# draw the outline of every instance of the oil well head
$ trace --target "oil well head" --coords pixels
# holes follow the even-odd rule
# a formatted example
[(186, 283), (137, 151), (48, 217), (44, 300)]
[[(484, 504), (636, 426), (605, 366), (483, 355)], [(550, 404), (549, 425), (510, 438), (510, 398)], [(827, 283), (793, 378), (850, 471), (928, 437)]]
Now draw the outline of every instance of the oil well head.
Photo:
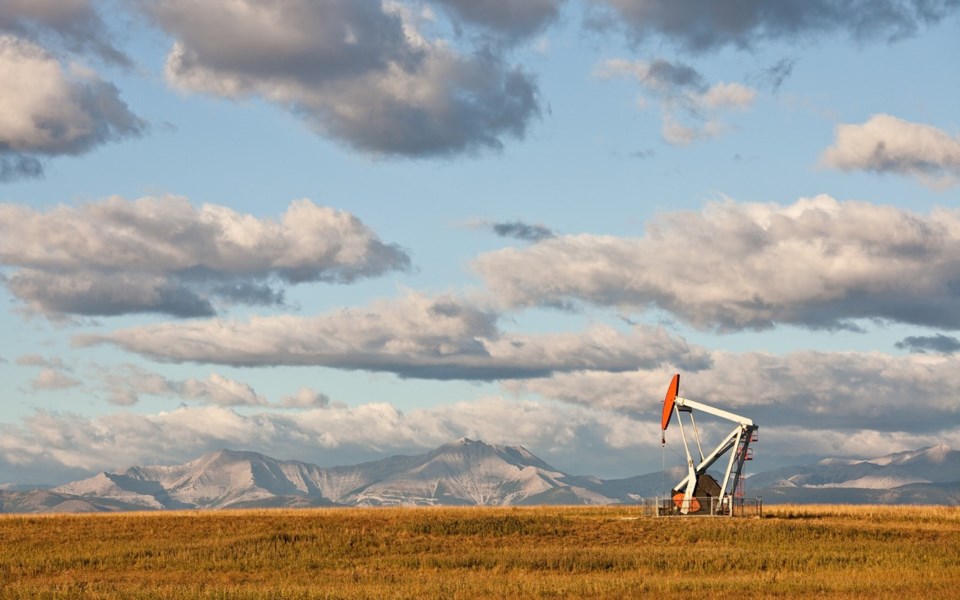
[[(741, 485), (744, 462), (753, 458), (750, 443), (756, 441), (757, 425), (750, 419), (712, 405), (682, 397), (679, 392), (679, 374), (674, 374), (664, 399), (661, 417), (661, 443), (666, 444), (666, 432), (675, 414), (687, 461), (687, 474), (672, 489), (671, 496), (679, 514), (694, 514), (706, 512), (712, 514), (726, 514), (732, 508), (735, 496)], [(734, 423), (735, 427), (710, 452), (704, 452), (704, 442), (696, 422), (695, 414), (705, 415)], [(728, 456), (723, 478), (718, 480), (706, 471), (724, 456)], [(690, 435), (686, 430), (680, 413), (688, 413)]]

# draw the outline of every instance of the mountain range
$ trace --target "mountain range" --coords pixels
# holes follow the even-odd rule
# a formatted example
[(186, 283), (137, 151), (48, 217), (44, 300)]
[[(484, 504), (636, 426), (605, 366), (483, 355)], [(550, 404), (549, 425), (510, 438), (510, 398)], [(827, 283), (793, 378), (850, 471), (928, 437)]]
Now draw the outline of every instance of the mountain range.
[[(180, 465), (132, 467), (120, 473), (102, 472), (92, 477), (50, 489), (0, 489), (0, 512), (89, 512), (137, 510), (252, 508), (257, 507), (523, 505), (581, 505), (626, 504), (663, 494), (679, 473), (656, 473), (624, 479), (605, 480), (589, 476), (573, 476), (557, 470), (520, 446), (501, 446), (463, 438), (423, 455), (393, 457), (357, 465), (326, 468), (298, 461), (279, 460), (254, 452), (220, 450)], [(765, 502), (960, 504), (960, 453), (943, 446), (860, 461), (828, 459), (811, 466), (785, 468), (754, 475), (747, 480), (748, 496), (762, 495)]]
[(960, 453), (943, 445), (897, 453), (867, 460), (825, 459), (813, 465), (783, 468), (757, 474), (747, 480), (749, 496), (760, 495), (766, 503), (887, 504), (937, 504), (960, 505)]

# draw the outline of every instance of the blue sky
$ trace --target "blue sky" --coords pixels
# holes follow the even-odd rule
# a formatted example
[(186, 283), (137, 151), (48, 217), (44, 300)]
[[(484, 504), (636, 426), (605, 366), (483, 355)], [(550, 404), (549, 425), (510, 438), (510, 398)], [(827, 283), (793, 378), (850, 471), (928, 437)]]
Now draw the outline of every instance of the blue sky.
[[(0, 483), (57, 483), (102, 469), (179, 461), (225, 446), (332, 465), (423, 451), (462, 436), (525, 446), (561, 470), (613, 477), (656, 471), (662, 463), (656, 418), (671, 373), (682, 372), (685, 394), (752, 416), (762, 428), (756, 470), (831, 456), (871, 456), (939, 443), (960, 444), (957, 395), (960, 263), (960, 124), (955, 113), (960, 74), (951, 62), (960, 50), (958, 2), (723, 2), (635, 0), (419, 0), (147, 1), (31, 1), (0, 6), (0, 328)], [(667, 458), (677, 461), (679, 440), (668, 440)]]

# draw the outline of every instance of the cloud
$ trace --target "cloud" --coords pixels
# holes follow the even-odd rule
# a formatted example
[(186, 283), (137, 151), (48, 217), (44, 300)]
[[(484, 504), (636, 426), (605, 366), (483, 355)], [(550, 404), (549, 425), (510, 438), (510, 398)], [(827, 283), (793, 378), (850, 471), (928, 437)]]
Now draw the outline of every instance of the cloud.
[[(638, 81), (646, 93), (659, 101), (662, 108), (662, 133), (664, 140), (673, 145), (682, 146), (697, 141), (712, 139), (730, 130), (717, 116), (720, 111), (746, 109), (752, 105), (756, 97), (756, 91), (741, 84), (721, 82), (710, 86), (698, 71), (686, 64), (659, 59), (652, 62), (612, 59), (600, 64), (595, 70), (595, 75), (601, 78), (629, 77)], [(646, 106), (646, 98), (641, 97), (641, 106)]]
[(926, 216), (894, 207), (849, 201), (844, 203), (823, 195), (786, 205), (724, 202), (709, 203), (702, 212), (675, 212), (662, 215), (641, 238), (588, 235), (565, 235), (523, 248), (506, 248), (480, 255), (472, 265), (501, 304), (508, 307), (590, 305), (634, 310), (663, 309), (699, 329), (728, 331), (768, 329), (782, 323), (817, 329), (856, 328), (857, 319), (877, 319), (953, 330), (960, 329), (957, 291), (960, 285), (960, 210), (936, 209)]
[(784, 58), (755, 74), (751, 79), (768, 89), (773, 93), (777, 93), (784, 82), (791, 76), (797, 60), (793, 58)]
[(32, 389), (36, 391), (40, 391), (61, 390), (79, 386), (83, 383), (82, 382), (67, 375), (61, 371), (51, 368), (45, 368), (40, 371), (38, 376), (32, 380), (30, 384)]
[(203, 453), (227, 447), (262, 452), (275, 457), (303, 460), (326, 466), (352, 464), (399, 454), (419, 454), (464, 436), (493, 443), (521, 444), (556, 466), (576, 472), (634, 474), (639, 449), (647, 448), (652, 453), (655, 441), (639, 442), (645, 424), (603, 411), (592, 412), (548, 402), (512, 401), (499, 398), (487, 398), (471, 402), (461, 402), (405, 412), (385, 403), (371, 403), (353, 407), (333, 405), (300, 412), (262, 412), (246, 416), (224, 407), (181, 408), (153, 415), (125, 411), (91, 417), (65, 413), (38, 411), (17, 424), (0, 423), (0, 480), (60, 483), (97, 471), (146, 464), (170, 464), (192, 459)]
[(500, 331), (497, 315), (453, 296), (431, 297), (411, 292), (398, 299), (377, 301), (366, 307), (339, 311), (311, 317), (289, 316), (252, 317), (246, 321), (198, 320), (181, 323), (163, 323), (120, 330), (106, 335), (76, 336), (75, 345), (109, 344), (161, 361), (206, 363), (239, 366), (305, 365), (395, 373), (404, 378), (489, 380), (541, 376), (556, 371), (581, 369), (628, 370), (641, 365), (656, 365), (668, 360), (695, 369), (703, 366), (704, 351), (657, 328), (637, 326), (627, 334), (605, 326), (595, 326), (581, 333), (515, 334)]
[(132, 406), (139, 403), (141, 395), (164, 396), (179, 396), (180, 382), (171, 380), (157, 373), (131, 365), (125, 365), (121, 367), (109, 370), (103, 369), (101, 376), (102, 382), (107, 394), (108, 402), (118, 406)]
[(284, 396), (276, 403), (271, 403), (248, 384), (231, 379), (214, 372), (205, 379), (190, 378), (183, 380), (172, 379), (129, 363), (118, 367), (101, 368), (101, 383), (110, 403), (119, 406), (131, 406), (137, 404), (143, 396), (156, 396), (196, 402), (206, 405), (226, 407), (255, 406), (288, 409), (313, 409), (327, 407), (330, 403), (329, 396), (304, 386), (295, 394)]
[(623, 29), (636, 44), (655, 37), (666, 39), (686, 51), (703, 53), (727, 46), (748, 50), (766, 41), (796, 41), (839, 33), (848, 35), (857, 40), (884, 39), (891, 41), (911, 36), (925, 26), (934, 25), (957, 12), (960, 5), (954, 0), (877, 0), (872, 2), (820, 0), (785, 0), (773, 3), (762, 0), (731, 1), (718, 2), (710, 0), (593, 0), (593, 5), (601, 11), (590, 20), (594, 27)]
[[(916, 354), (904, 356), (875, 353), (801, 351), (780, 355), (757, 352), (737, 353), (711, 352), (710, 366), (694, 373), (668, 368), (646, 369), (616, 373), (589, 371), (557, 373), (548, 378), (511, 381), (504, 384), (507, 389), (517, 394), (535, 394), (545, 398), (583, 406), (623, 412), (640, 420), (658, 421), (664, 394), (673, 372), (681, 372), (681, 392), (684, 397), (714, 405), (753, 419), (762, 428), (806, 428), (812, 431), (853, 431), (904, 432), (919, 436), (931, 436), (944, 431), (960, 433), (956, 425), (960, 408), (954, 400), (955, 391), (960, 383), (960, 357)], [(698, 418), (698, 427), (708, 425)]]
[(756, 96), (756, 92), (752, 89), (737, 83), (728, 83), (720, 82), (710, 88), (696, 100), (704, 107), (713, 109), (724, 108), (744, 108), (750, 106), (753, 102)]
[(471, 226), (488, 229), (499, 237), (516, 239), (521, 241), (536, 242), (557, 236), (554, 231), (542, 225), (530, 224), (521, 221), (503, 222), (494, 222), (483, 220), (479, 220)]
[(5, 0), (0, 6), (0, 33), (9, 33), (35, 41), (56, 45), (71, 53), (93, 55), (107, 63), (124, 67), (132, 67), (132, 61), (109, 41), (111, 36), (90, 0)]
[(14, 153), (6, 153), (6, 157), (0, 150), (0, 183), (5, 182), (22, 179), (34, 179), (42, 177), (43, 173), (43, 165), (41, 161), (35, 157)]
[(268, 404), (266, 399), (255, 392), (250, 385), (232, 380), (215, 373), (211, 373), (207, 380), (189, 379), (182, 384), (182, 394), (187, 398), (199, 400), (209, 404), (223, 406), (260, 406)]
[(139, 402), (141, 396), (145, 395), (170, 397), (179, 399), (197, 401), (207, 405), (224, 406), (267, 406), (269, 401), (254, 390), (250, 385), (227, 378), (217, 373), (211, 373), (207, 379), (190, 378), (185, 380), (170, 379), (154, 372), (131, 365), (125, 365), (119, 368), (104, 370), (102, 380), (110, 403), (119, 406), (131, 406)]
[(28, 304), (31, 310), (58, 319), (66, 315), (111, 316), (141, 312), (156, 312), (178, 317), (210, 316), (217, 313), (211, 301), (185, 286), (172, 282), (165, 276), (121, 273), (117, 275), (97, 272), (85, 272), (65, 274), (29, 269), (24, 269), (9, 278), (6, 285), (13, 295)]
[(674, 146), (686, 146), (696, 142), (710, 140), (719, 137), (729, 129), (721, 121), (712, 120), (690, 126), (684, 125), (671, 117), (664, 117), (661, 133), (665, 141)]
[[(682, 372), (682, 395), (750, 417), (762, 428), (759, 450), (764, 460), (785, 464), (799, 456), (875, 456), (939, 442), (960, 443), (954, 390), (960, 385), (960, 357), (923, 354), (899, 356), (877, 353), (799, 351), (781, 355), (758, 352), (703, 352), (696, 368), (675, 365), (686, 355), (674, 352), (678, 338), (664, 333), (662, 338), (633, 339), (634, 344), (664, 355), (665, 360), (650, 360), (637, 369), (606, 372), (593, 368), (558, 370), (547, 376), (507, 381), (502, 386), (520, 399), (489, 398), (404, 412), (384, 402), (348, 407), (306, 387), (272, 405), (249, 386), (214, 373), (207, 379), (173, 380), (131, 365), (107, 372), (104, 383), (117, 392), (129, 391), (135, 403), (138, 394), (170, 396), (206, 404), (152, 415), (127, 412), (89, 417), (40, 411), (18, 424), (0, 424), (0, 471), (49, 473), (185, 460), (209, 450), (231, 447), (328, 464), (343, 464), (395, 454), (421, 452), (463, 435), (497, 443), (524, 444), (558, 466), (580, 472), (631, 474), (658, 470), (659, 415), (665, 386), (674, 372)], [(728, 431), (727, 423), (703, 416), (696, 421), (706, 439), (714, 439)], [(56, 364), (57, 360), (27, 354), (16, 362), (39, 367)], [(226, 406), (260, 406), (266, 411), (244, 417)], [(677, 445), (676, 432), (668, 434), (668, 443)], [(116, 455), (130, 462), (117, 466)], [(591, 339), (594, 346), (610, 342)]]
[(48, 315), (115, 315), (143, 312), (156, 312), (179, 317), (210, 316), (226, 304), (266, 305), (283, 303), (283, 293), (276, 285), (310, 282), (346, 283), (410, 267), (409, 255), (396, 246), (383, 243), (372, 230), (350, 213), (319, 206), (305, 199), (292, 202), (279, 219), (261, 218), (209, 203), (195, 208), (186, 198), (167, 196), (129, 201), (118, 196), (73, 207), (61, 205), (44, 212), (22, 205), (0, 204), (0, 264), (17, 269), (4, 281), (10, 291), (33, 310)]
[(37, 367), (41, 369), (39, 374), (30, 383), (30, 387), (35, 391), (42, 391), (61, 390), (81, 386), (82, 382), (66, 374), (72, 370), (59, 358), (50, 359), (36, 354), (18, 356), (15, 363), (20, 366)]
[(651, 62), (639, 61), (629, 61), (622, 59), (611, 59), (600, 65), (598, 72), (601, 77), (631, 76), (641, 83), (646, 90), (663, 98), (677, 98), (686, 93), (702, 93), (708, 89), (708, 84), (702, 74), (694, 68), (681, 62), (673, 62), (658, 58)]
[[(948, 430), (934, 434), (918, 434), (907, 432), (874, 431), (869, 429), (847, 430), (834, 430), (791, 427), (762, 428), (760, 444), (751, 446), (759, 452), (754, 455), (765, 465), (768, 453), (774, 452), (780, 456), (780, 465), (798, 465), (797, 457), (806, 456), (813, 462), (826, 457), (832, 457), (862, 460), (884, 456), (893, 453), (932, 447), (944, 444), (955, 447), (960, 440), (960, 431)], [(773, 448), (762, 443), (764, 439), (777, 441)], [(755, 470), (759, 462), (753, 462)]]
[(40, 355), (32, 354), (27, 355), (21, 355), (16, 360), (16, 364), (22, 366), (47, 367), (60, 369), (64, 369), (65, 366), (62, 360), (58, 358), (49, 359)]
[(436, 3), (453, 15), (458, 21), (477, 26), (513, 41), (528, 38), (540, 32), (550, 23), (557, 19), (564, 0), (435, 0)]
[(611, 59), (599, 64), (595, 70), (596, 76), (607, 79), (617, 77), (633, 77), (648, 91), (662, 98), (673, 98), (689, 91), (700, 93), (706, 90), (708, 86), (702, 75), (694, 68), (683, 63), (669, 61), (662, 59), (657, 59), (652, 62), (638, 61), (630, 61), (623, 59)]
[[(524, 138), (529, 123), (540, 114), (538, 86), (532, 77), (520, 68), (507, 66), (498, 50), (484, 46), (470, 53), (459, 53), (447, 43), (425, 39), (399, 9), (394, 10), (379, 2), (289, 0), (281, 4), (225, 0), (198, 3), (185, 0), (160, 0), (147, 6), (151, 17), (176, 40), (166, 60), (166, 77), (171, 86), (186, 92), (207, 94), (232, 99), (258, 97), (291, 111), (319, 133), (337, 139), (356, 150), (375, 155), (410, 157), (444, 156), (502, 149), (505, 138)], [(471, 8), (451, 3), (446, 6), (480, 17), (489, 13), (482, 7)]]
[(894, 345), (898, 348), (917, 353), (933, 352), (943, 354), (954, 354), (960, 351), (960, 341), (956, 337), (939, 334), (932, 336), (909, 336)]
[(104, 81), (91, 71), (74, 65), (66, 71), (57, 59), (35, 43), (7, 35), (0, 35), (0, 89), (17, 90), (17, 94), (4, 94), (0, 99), (0, 178), (8, 180), (18, 177), (38, 177), (42, 172), (42, 165), (38, 157), (81, 154), (107, 143), (143, 135), (147, 129), (147, 123), (132, 113), (120, 98), (119, 91), (114, 85)]
[(960, 139), (928, 125), (909, 122), (886, 114), (873, 115), (865, 124), (842, 124), (837, 127), (835, 143), (825, 151), (821, 158), (823, 165), (848, 171), (861, 170), (879, 173), (892, 173), (917, 177), (926, 184), (938, 187), (956, 185), (960, 176)]
[(283, 397), (280, 402), (280, 406), (284, 408), (299, 408), (304, 409), (323, 408), (329, 406), (330, 402), (330, 398), (325, 394), (313, 390), (307, 387), (302, 387), (296, 394)]

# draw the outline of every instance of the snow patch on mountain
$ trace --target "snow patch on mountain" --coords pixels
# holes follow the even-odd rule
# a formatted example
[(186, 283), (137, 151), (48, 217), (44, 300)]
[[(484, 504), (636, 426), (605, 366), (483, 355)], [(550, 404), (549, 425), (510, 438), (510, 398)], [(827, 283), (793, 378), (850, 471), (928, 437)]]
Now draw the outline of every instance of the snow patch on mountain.
[(941, 444), (940, 445), (913, 451), (906, 451), (864, 461), (865, 462), (882, 466), (895, 465), (901, 465), (920, 460), (935, 463), (941, 463), (948, 459), (953, 450), (948, 446)]
[(874, 489), (890, 489), (906, 485), (917, 483), (932, 483), (928, 480), (920, 478), (886, 476), (866, 476), (860, 478), (842, 482), (806, 486), (813, 488), (851, 488)]

